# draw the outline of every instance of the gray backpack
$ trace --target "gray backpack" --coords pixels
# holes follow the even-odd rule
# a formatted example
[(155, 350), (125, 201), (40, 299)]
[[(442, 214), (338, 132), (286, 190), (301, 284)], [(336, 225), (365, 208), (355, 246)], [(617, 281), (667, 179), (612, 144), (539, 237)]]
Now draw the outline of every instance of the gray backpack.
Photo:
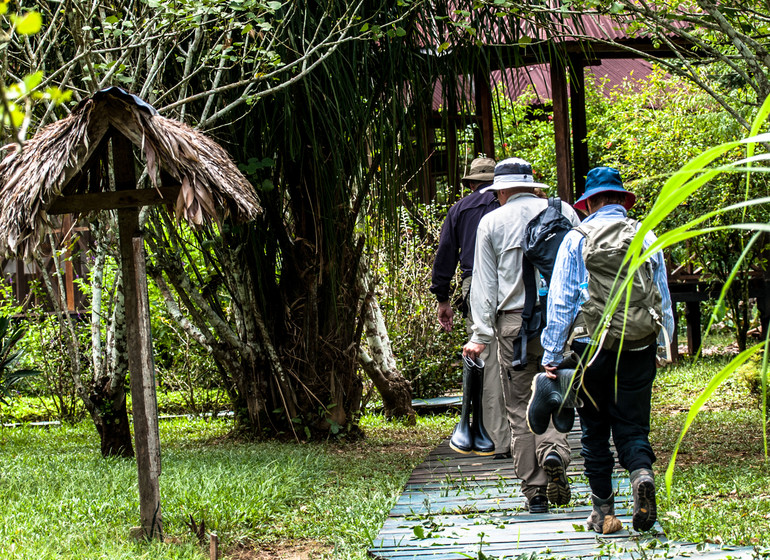
[(648, 260), (635, 273), (630, 294), (630, 301), (626, 310), (627, 295), (624, 288), (620, 302), (612, 315), (601, 325), (601, 320), (606, 306), (620, 286), (628, 273), (628, 263), (622, 264), (629, 246), (638, 228), (638, 221), (628, 218), (601, 224), (586, 223), (574, 228), (584, 236), (583, 256), (588, 275), (587, 292), (588, 298), (583, 303), (573, 326), (573, 338), (598, 335), (602, 347), (611, 350), (626, 350), (645, 347), (655, 342), (662, 327), (662, 298), (653, 280), (653, 263)]

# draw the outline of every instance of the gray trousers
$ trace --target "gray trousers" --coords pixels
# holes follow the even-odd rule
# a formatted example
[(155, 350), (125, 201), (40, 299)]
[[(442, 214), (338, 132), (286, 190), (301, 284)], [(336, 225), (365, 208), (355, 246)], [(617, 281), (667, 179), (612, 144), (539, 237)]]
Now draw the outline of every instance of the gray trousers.
[[(505, 453), (509, 451), (511, 438), (511, 427), (506, 412), (503, 394), (502, 380), (499, 367), (497, 341), (493, 339), (492, 343), (488, 345), (480, 355), (485, 364), (482, 405), (484, 425), (495, 445), (495, 453)], [(471, 283), (471, 276), (462, 281), (462, 295), (468, 301)], [(466, 328), (469, 338), (472, 334), (473, 321), (469, 307), (468, 314), (466, 321)]]
[(538, 372), (543, 352), (538, 336), (530, 340), (527, 347), (527, 365), (524, 370), (516, 371), (512, 368), (513, 356), (513, 344), (519, 334), (522, 323), (521, 313), (500, 314), (497, 320), (497, 331), (499, 359), (503, 381), (505, 404), (512, 429), (512, 454), (516, 475), (522, 480), (521, 489), (528, 500), (538, 493), (544, 492), (548, 479), (542, 467), (543, 460), (552, 451), (558, 452), (566, 468), (570, 460), (570, 451), (566, 435), (559, 432), (554, 428), (552, 423), (543, 435), (535, 435), (529, 430), (526, 420), (526, 412), (531, 393), (532, 380)]

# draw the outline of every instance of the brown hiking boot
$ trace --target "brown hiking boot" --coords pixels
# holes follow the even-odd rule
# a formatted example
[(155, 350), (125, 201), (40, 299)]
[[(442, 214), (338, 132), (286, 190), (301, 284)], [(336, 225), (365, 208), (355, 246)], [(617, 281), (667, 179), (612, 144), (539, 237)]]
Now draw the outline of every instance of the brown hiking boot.
[(563, 506), (568, 504), (571, 497), (571, 493), (569, 480), (566, 474), (564, 463), (558, 453), (550, 452), (543, 461), (543, 468), (548, 479), (546, 493), (548, 500), (551, 504), (559, 505)]
[(642, 468), (637, 469), (630, 473), (630, 478), (633, 494), (633, 528), (637, 531), (647, 531), (651, 529), (655, 523), (657, 518), (657, 512), (655, 492), (654, 474), (651, 469)]
[(593, 509), (586, 521), (587, 528), (601, 534), (603, 530), (604, 521), (606, 516), (614, 516), (614, 493), (605, 499), (602, 499), (593, 494), (591, 494)]

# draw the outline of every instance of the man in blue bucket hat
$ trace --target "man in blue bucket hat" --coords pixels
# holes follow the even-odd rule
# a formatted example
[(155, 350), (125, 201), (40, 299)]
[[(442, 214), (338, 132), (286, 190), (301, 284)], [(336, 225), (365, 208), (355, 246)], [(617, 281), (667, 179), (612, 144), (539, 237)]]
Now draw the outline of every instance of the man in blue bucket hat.
[[(589, 276), (586, 263), (601, 267), (605, 259), (585, 260), (599, 253), (593, 242), (601, 238), (612, 242), (632, 238), (640, 224), (626, 217), (627, 211), (635, 204), (636, 196), (624, 188), (619, 171), (610, 167), (597, 167), (588, 172), (584, 192), (573, 207), (590, 215), (564, 237), (556, 258), (548, 299), (547, 324), (541, 336), (544, 353), (542, 362), (549, 378), (555, 379), (559, 365), (569, 353), (583, 357), (591, 344), (600, 348), (584, 367), (579, 394), (582, 405), (578, 410), (582, 425), (581, 454), (585, 461), (585, 473), (591, 489), (593, 510), (587, 520), (587, 528), (602, 534), (606, 517), (614, 514), (614, 492), (612, 480), (614, 461), (609, 438), (613, 438), (621, 466), (629, 471), (633, 494), (633, 528), (638, 531), (651, 530), (657, 518), (654, 478), (652, 468), (655, 456), (649, 441), (651, 390), (657, 367), (662, 361), (657, 355), (657, 347), (667, 345), (673, 332), (674, 323), (663, 254), (659, 251), (650, 258), (651, 264), (647, 269), (660, 297), (650, 287), (646, 290), (659, 304), (657, 342), (654, 327), (651, 334), (632, 345), (622, 338), (611, 345), (607, 339), (592, 340), (590, 329), (579, 328), (588, 300), (593, 298), (592, 306), (603, 305), (600, 292), (588, 290)], [(644, 238), (644, 248), (649, 247), (657, 238), (649, 231)], [(614, 314), (597, 331), (607, 332), (611, 321), (617, 322)], [(623, 236), (609, 237), (607, 232), (619, 230), (625, 227)], [(619, 267), (606, 271), (611, 278), (618, 274)], [(650, 316), (655, 316), (655, 309), (646, 308)], [(623, 332), (632, 327), (623, 322)], [(620, 313), (629, 313), (629, 307)]]

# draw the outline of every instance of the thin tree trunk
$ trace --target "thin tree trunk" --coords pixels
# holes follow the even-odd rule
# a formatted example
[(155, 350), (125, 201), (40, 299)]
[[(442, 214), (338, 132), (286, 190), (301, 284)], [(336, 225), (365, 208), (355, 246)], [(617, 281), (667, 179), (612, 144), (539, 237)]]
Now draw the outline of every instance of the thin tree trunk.
[(364, 298), (364, 330), (370, 354), (362, 349), (359, 350), (359, 363), (370, 378), (382, 396), (386, 417), (406, 418), (410, 422), (415, 422), (415, 412), (411, 404), (412, 396), (411, 384), (398, 370), (381, 310), (374, 295), (369, 291)]

